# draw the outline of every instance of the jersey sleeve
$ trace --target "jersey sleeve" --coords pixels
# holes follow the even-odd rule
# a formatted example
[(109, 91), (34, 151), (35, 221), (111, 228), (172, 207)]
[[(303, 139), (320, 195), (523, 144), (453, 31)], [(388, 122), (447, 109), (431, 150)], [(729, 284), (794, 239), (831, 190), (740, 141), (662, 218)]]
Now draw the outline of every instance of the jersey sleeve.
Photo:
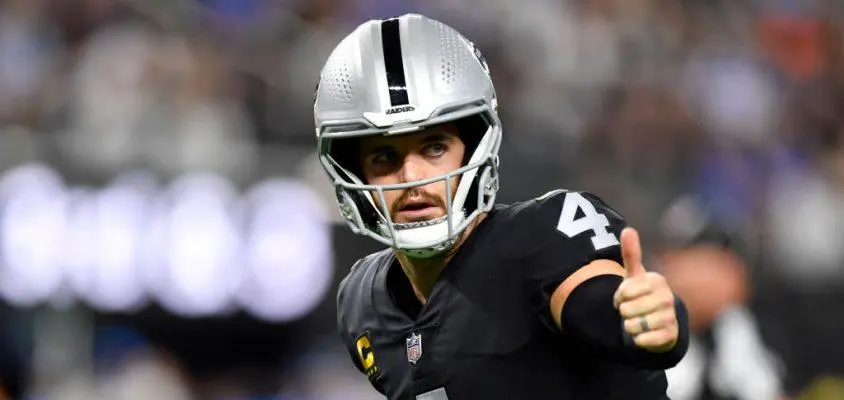
[(621, 231), (626, 225), (624, 219), (598, 197), (588, 192), (564, 191), (556, 191), (536, 199), (527, 218), (529, 225), (523, 246), (527, 251), (521, 266), (526, 292), (543, 323), (553, 330), (557, 331), (551, 315), (549, 302), (554, 291), (563, 281), (580, 268), (598, 259), (607, 259), (622, 263), (621, 249), (619, 240)]

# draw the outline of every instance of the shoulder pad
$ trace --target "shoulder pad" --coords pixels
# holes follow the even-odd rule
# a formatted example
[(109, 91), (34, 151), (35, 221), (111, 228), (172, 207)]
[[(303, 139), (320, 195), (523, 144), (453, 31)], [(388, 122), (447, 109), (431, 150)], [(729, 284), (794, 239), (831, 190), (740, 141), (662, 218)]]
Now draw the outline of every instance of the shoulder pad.
[(534, 199), (536, 201), (541, 202), (549, 198), (562, 193), (568, 192), (570, 190), (564, 189), (556, 189), (548, 192)]
[(364, 276), (369, 275), (367, 272), (377, 268), (378, 263), (382, 261), (385, 255), (389, 255), (390, 250), (387, 249), (370, 254), (356, 261), (352, 266), (347, 274), (340, 283), (338, 289), (338, 296), (343, 297), (346, 287), (350, 285), (359, 285), (363, 284)]

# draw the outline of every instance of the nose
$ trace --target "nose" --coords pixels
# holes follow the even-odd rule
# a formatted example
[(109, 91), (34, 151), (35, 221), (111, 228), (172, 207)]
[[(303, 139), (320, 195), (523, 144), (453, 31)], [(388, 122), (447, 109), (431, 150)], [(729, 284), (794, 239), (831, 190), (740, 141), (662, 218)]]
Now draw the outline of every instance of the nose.
[(412, 154), (408, 154), (404, 159), (400, 172), (400, 176), (402, 183), (406, 183), (420, 180), (425, 178), (424, 173), (423, 160), (418, 155)]

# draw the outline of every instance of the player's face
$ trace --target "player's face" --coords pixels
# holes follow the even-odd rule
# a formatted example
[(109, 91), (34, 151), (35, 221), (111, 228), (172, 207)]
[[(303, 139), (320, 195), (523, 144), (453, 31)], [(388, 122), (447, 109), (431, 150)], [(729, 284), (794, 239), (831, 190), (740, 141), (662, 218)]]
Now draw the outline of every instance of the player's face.
[[(367, 137), (361, 140), (360, 160), (365, 178), (369, 184), (382, 185), (407, 183), (445, 174), (461, 167), (465, 148), (453, 124), (443, 124), (430, 127), (423, 131), (410, 134), (391, 137)], [(384, 196), (387, 208), (394, 223), (403, 223), (418, 222), (443, 217), (446, 213), (446, 181), (438, 181), (427, 185), (400, 190), (385, 191)], [(452, 199), (457, 186), (458, 176), (451, 179)], [(381, 208), (377, 193), (373, 192), (373, 197)]]

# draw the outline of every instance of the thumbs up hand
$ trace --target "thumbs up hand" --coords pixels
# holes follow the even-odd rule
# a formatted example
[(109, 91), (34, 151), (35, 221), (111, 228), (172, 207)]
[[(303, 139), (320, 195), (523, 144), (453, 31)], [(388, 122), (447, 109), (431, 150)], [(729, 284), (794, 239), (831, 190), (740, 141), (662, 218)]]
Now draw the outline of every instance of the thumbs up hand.
[(624, 330), (632, 336), (637, 346), (652, 352), (663, 352), (671, 350), (678, 342), (679, 330), (675, 308), (674, 295), (665, 278), (658, 273), (646, 271), (642, 262), (642, 252), (638, 233), (635, 229), (627, 227), (621, 233), (622, 258), (626, 274), (625, 278), (614, 294), (614, 304), (624, 319)]

